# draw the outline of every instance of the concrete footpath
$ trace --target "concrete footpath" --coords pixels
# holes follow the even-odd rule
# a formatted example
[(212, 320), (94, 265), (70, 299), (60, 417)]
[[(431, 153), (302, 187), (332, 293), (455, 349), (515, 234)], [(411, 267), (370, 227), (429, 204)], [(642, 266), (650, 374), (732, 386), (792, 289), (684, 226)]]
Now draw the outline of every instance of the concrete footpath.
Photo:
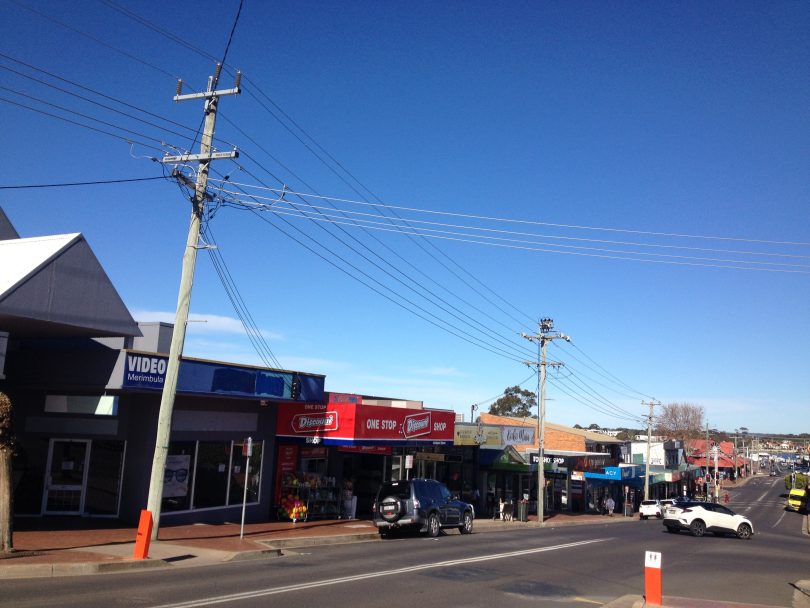
[[(296, 522), (270, 522), (245, 525), (242, 539), (238, 522), (215, 525), (202, 524), (161, 527), (158, 540), (151, 542), (148, 559), (133, 559), (137, 529), (104, 520), (77, 518), (44, 518), (18, 521), (14, 536), (15, 552), (7, 557), (0, 557), (0, 579), (28, 578), (85, 575), (159, 568), (171, 569), (219, 564), (241, 560), (273, 559), (296, 549), (343, 543), (368, 542), (382, 542), (372, 522), (367, 520), (331, 520)], [(638, 521), (638, 515), (628, 518), (618, 514), (610, 517), (593, 514), (553, 514), (544, 521), (547, 529), (576, 525), (619, 525)], [(540, 527), (535, 518), (527, 522), (477, 519), (474, 524), (474, 533), (486, 533)], [(671, 608), (709, 608), (756, 607), (750, 604), (731, 603), (672, 597), (664, 597), (664, 606)], [(643, 595), (626, 595), (605, 605), (611, 608), (642, 608), (645, 604)], [(810, 581), (802, 581), (792, 607), (810, 608), (810, 602), (800, 603), (810, 597)]]

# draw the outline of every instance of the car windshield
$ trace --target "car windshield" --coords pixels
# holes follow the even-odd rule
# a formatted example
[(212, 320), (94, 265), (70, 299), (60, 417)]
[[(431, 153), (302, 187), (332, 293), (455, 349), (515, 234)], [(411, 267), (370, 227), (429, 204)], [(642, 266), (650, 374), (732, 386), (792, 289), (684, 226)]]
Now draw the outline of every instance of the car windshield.
[(406, 481), (385, 482), (381, 487), (379, 493), (379, 498), (382, 499), (389, 497), (395, 497), (401, 499), (410, 499), (410, 482)]

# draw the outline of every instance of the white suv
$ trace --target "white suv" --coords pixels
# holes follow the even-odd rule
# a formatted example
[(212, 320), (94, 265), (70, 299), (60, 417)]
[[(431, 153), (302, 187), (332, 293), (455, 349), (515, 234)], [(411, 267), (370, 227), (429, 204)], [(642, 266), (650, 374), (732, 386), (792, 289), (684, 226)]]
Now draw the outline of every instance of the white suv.
[(664, 515), (663, 524), (669, 532), (676, 533), (683, 529), (688, 530), (695, 536), (703, 536), (708, 531), (718, 535), (733, 534), (742, 539), (750, 539), (754, 532), (753, 525), (749, 519), (742, 515), (737, 514), (720, 504), (704, 502), (683, 503), (680, 508), (668, 507)]
[(658, 500), (654, 499), (649, 500), (643, 500), (640, 505), (639, 510), (639, 515), (642, 520), (652, 517), (661, 518), (662, 516), (662, 507)]

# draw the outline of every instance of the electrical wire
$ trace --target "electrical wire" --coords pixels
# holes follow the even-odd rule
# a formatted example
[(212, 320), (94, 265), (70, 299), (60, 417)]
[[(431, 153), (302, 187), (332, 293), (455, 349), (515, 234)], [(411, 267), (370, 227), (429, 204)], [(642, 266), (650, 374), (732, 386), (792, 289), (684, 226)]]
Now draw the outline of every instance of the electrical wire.
[(84, 186), (113, 184), (160, 180), (167, 180), (166, 176), (158, 176), (156, 177), (134, 178), (126, 179), (102, 180), (83, 182), (55, 183), (47, 184), (34, 184), (22, 185), (0, 186), (0, 190), (17, 189), (26, 189), (49, 188), (63, 187)]
[[(258, 213), (255, 209), (245, 208), (252, 213), (289, 238), (338, 270), (404, 310), (431, 324), (445, 332), (486, 351), (516, 362), (522, 361), (501, 349), (495, 348), (473, 337), (466, 335), (464, 331), (441, 319), (406, 298), (395, 292), (390, 295), (385, 291), (391, 291), (388, 287), (328, 247), (317, 241), (283, 218), (278, 218), (286, 225), (297, 232), (304, 238), (313, 242), (314, 246), (309, 245), (303, 240), (270, 220), (266, 214)], [(318, 250), (323, 249), (333, 257), (327, 257)], [(334, 260), (340, 260), (346, 267), (339, 264)], [(351, 272), (350, 268), (363, 277)]]
[[(786, 253), (776, 253), (745, 250), (736, 250), (655, 243), (647, 243), (635, 241), (622, 241), (525, 232), (449, 223), (420, 220), (409, 218), (408, 222), (411, 228), (414, 224), (421, 225), (436, 226), (512, 236), (522, 236), (578, 242), (645, 247), (660, 249), (667, 249), (730, 254), (754, 255), (806, 259), (810, 259), (810, 255), (798, 255)], [(335, 197), (326, 197), (316, 193), (288, 192), (309, 199), (321, 199), (336, 203), (344, 203), (362, 206), (369, 206), (367, 202)], [(418, 213), (439, 215), (460, 216), (461, 214), (411, 207), (400, 207), (380, 204), (370, 206), (392, 207)], [(465, 215), (468, 218), (499, 222), (533, 223), (525, 220), (515, 220), (504, 218)], [(810, 243), (803, 243), (749, 240), (750, 243), (777, 245), (810, 245)], [(352, 216), (369, 217), (377, 217), (372, 214), (353, 211), (342, 210), (342, 212)], [(244, 188), (262, 189), (254, 184), (239, 183)], [(276, 189), (270, 188), (270, 192), (276, 193)], [(693, 237), (709, 239), (713, 237)], [(261, 196), (255, 195), (261, 200)]]
[(94, 127), (54, 114), (2, 97), (0, 97), (1, 101), (45, 115), (86, 129), (110, 136), (128, 143), (135, 143), (143, 147), (163, 152), (163, 148), (153, 146), (149, 144), (113, 133)]
[[(445, 235), (420, 233), (380, 226), (374, 226), (364, 223), (365, 228), (386, 232), (418, 234), (427, 238), (509, 249), (611, 260), (639, 262), (681, 266), (782, 273), (799, 274), (810, 274), (810, 266), (751, 260), (730, 260), (683, 256), (665, 256), (642, 252), (623, 252), (606, 249), (582, 248), (587, 250), (572, 251), (566, 246), (547, 244), (537, 247), (498, 242), (480, 238), (463, 238)], [(274, 209), (274, 213), (336, 224), (356, 226), (356, 221), (347, 222), (323, 217), (306, 216), (299, 211), (295, 213)], [(257, 203), (257, 206), (273, 207), (274, 204)], [(664, 256), (668, 259), (659, 259)]]

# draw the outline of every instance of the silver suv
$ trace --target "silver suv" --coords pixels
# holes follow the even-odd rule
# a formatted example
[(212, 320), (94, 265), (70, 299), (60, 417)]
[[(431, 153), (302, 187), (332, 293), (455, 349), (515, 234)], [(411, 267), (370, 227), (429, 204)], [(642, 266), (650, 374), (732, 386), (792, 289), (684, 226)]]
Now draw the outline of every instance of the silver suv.
[(454, 497), (445, 485), (434, 480), (418, 479), (385, 482), (379, 489), (373, 505), (373, 520), (381, 537), (387, 537), (392, 530), (403, 528), (413, 528), (432, 537), (438, 536), (442, 528), (457, 527), (462, 534), (470, 534), (473, 528), (474, 512), (473, 506)]

